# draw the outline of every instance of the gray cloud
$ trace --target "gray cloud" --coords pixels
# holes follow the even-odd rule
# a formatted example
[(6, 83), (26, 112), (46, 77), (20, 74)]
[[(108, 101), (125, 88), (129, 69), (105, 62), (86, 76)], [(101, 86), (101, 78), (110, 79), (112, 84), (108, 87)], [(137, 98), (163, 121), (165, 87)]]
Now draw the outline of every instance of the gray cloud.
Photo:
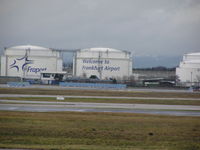
[(131, 51), (138, 56), (172, 56), (176, 55), (180, 56), (184, 53), (196, 51), (200, 51), (200, 32), (199, 28), (200, 24), (200, 1), (198, 0), (142, 0), (27, 0), (0, 0), (0, 46), (1, 50), (6, 46), (26, 44), (33, 44), (47, 47), (64, 48), (76, 48), (97, 47), (101, 46), (127, 50)]

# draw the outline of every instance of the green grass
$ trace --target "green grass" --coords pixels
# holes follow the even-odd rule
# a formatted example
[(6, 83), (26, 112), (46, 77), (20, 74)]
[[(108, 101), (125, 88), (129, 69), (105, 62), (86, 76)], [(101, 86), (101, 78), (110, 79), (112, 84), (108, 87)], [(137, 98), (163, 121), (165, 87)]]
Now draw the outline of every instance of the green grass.
[(18, 100), (39, 101), (43, 101), (60, 102), (86, 102), (103, 103), (122, 103), (139, 104), (158, 104), (175, 105), (193, 105), (200, 106), (200, 101), (194, 100), (160, 100), (144, 99), (146, 100), (140, 99), (115, 99), (97, 98), (65, 98), (65, 100), (56, 100), (56, 98), (51, 97), (47, 98), (49, 97), (1, 97), (0, 99), (13, 100)]
[(90, 149), (105, 150), (119, 149), (132, 150), (200, 150), (200, 121), (199, 117), (188, 117), (166, 116), (118, 113), (90, 113), (60, 112), (42, 113), (20, 112), (14, 112), (0, 111), (0, 147), (9, 148), (30, 148), (49, 149), (56, 150), (60, 149), (79, 150), (79, 149), (86, 150)]

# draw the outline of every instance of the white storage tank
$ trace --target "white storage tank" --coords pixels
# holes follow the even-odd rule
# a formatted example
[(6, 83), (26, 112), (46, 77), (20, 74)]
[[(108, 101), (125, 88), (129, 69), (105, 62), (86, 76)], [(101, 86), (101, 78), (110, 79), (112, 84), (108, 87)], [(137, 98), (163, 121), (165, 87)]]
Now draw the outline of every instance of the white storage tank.
[(194, 85), (198, 85), (200, 81), (200, 53), (188, 53), (190, 54), (186, 54), (183, 56), (183, 60), (180, 62), (179, 67), (176, 68), (176, 74), (179, 80), (183, 85), (188, 86)]
[(107, 79), (112, 78), (121, 79), (125, 77), (130, 77), (132, 74), (132, 57), (130, 52), (126, 51), (118, 50), (110, 48), (92, 48), (88, 49), (82, 49), (78, 51), (74, 54), (73, 63), (73, 74), (74, 76), (83, 77), (87, 77), (96, 76), (100, 79)]
[(40, 73), (43, 72), (57, 72), (62, 71), (62, 61), (59, 50), (58, 52), (52, 49), (37, 46), (29, 45), (21, 45), (23, 46), (18, 46), (7, 48), (5, 48), (4, 53), (1, 57), (1, 76), (14, 76), (24, 78), (39, 79), (40, 77)]

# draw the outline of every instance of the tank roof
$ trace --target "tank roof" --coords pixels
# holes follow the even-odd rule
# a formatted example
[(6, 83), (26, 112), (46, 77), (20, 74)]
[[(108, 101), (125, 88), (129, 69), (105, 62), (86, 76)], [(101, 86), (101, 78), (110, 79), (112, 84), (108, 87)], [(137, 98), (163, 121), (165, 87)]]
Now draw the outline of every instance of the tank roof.
[(111, 48), (108, 48), (99, 47), (95, 48), (91, 48), (85, 49), (81, 49), (81, 51), (86, 51), (99, 52), (129, 52), (127, 51), (119, 50)]
[(22, 50), (28, 50), (26, 49), (35, 50), (51, 50), (48, 48), (43, 47), (32, 45), (18, 45), (20, 46), (15, 46), (7, 48), (7, 49), (11, 49)]
[(187, 55), (200, 56), (200, 52), (195, 52), (197, 53), (189, 53), (185, 55)]

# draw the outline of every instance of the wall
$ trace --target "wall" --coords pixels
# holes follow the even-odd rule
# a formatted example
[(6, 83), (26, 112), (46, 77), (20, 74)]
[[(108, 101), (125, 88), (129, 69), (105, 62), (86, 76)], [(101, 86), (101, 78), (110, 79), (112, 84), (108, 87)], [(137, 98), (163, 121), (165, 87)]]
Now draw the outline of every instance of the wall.
[(43, 72), (51, 72), (62, 71), (62, 59), (58, 56), (60, 56), (59, 52), (48, 50), (30, 50), (29, 49), (28, 54), (26, 50), (17, 50), (7, 49), (9, 50), (5, 50), (5, 55), (1, 57), (1, 61), (2, 65), (1, 70), (1, 76), (15, 76), (25, 78), (39, 79), (40, 77), (40, 73)]
[(178, 85), (179, 84), (183, 86), (186, 86), (197, 85), (195, 84), (199, 85), (200, 79), (200, 53), (189, 53), (191, 54), (186, 54), (183, 56), (183, 60), (180, 62), (179, 67), (176, 68), (176, 74), (178, 77), (179, 81)]
[(13, 56), (9, 56), (11, 57), (8, 57), (8, 64), (7, 68), (8, 68), (7, 76), (17, 76), (29, 78), (40, 78), (40, 73), (45, 71), (50, 72), (60, 71), (62, 70), (62, 66), (58, 67), (56, 62), (57, 60), (57, 58), (50, 57), (28, 57), (29, 60), (31, 60), (29, 65), (28, 63), (23, 69), (23, 67), (24, 63), (25, 65), (25, 60), (17, 62), (17, 67), (18, 65), (19, 69), (15, 67), (13, 68), (11, 68), (11, 65), (17, 57)]
[(7, 84), (7, 82), (20, 82), (21, 80), (21, 78), (17, 77), (10, 77), (0, 76), (0, 84)]
[(130, 76), (132, 73), (132, 60), (130, 54), (125, 52), (100, 52), (84, 51), (80, 51), (79, 53), (78, 51), (74, 58), (74, 69), (73, 67), (74, 73), (72, 73), (76, 76), (86, 77), (90, 77), (91, 75), (95, 75), (99, 78), (101, 79), (118, 78), (122, 78), (125, 76)]
[(200, 82), (200, 68), (176, 68), (176, 75), (180, 78), (178, 79), (182, 82)]
[(98, 77), (103, 79), (107, 77), (108, 78), (112, 77), (116, 77), (130, 76), (130, 72), (129, 69), (131, 70), (129, 66), (129, 61), (125, 60), (113, 59), (101, 59), (100, 63), (98, 63), (98, 59), (81, 59), (77, 58), (76, 63), (77, 67), (76, 68), (76, 75), (79, 76), (83, 76), (84, 73), (87, 77), (90, 77), (91, 75), (95, 75)]

